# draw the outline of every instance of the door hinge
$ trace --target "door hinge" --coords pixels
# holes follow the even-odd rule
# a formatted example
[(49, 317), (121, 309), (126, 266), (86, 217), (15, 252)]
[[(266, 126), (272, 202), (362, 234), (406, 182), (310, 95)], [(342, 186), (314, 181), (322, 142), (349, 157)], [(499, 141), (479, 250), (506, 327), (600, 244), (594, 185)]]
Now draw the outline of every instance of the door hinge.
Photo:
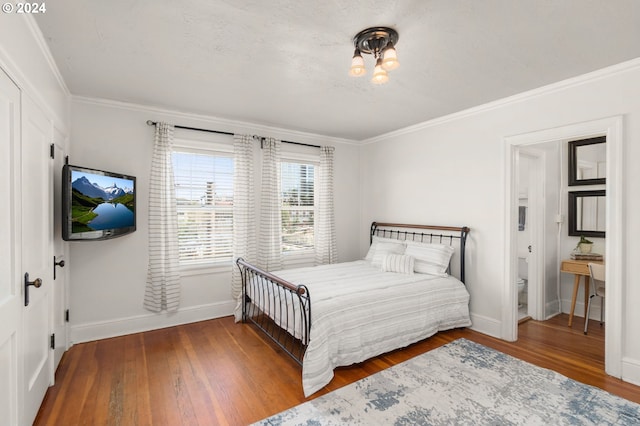
[(65, 312), (65, 321), (68, 322), (70, 321), (70, 312), (68, 308)]
[(55, 333), (53, 334), (51, 334), (50, 339), (50, 345), (51, 349), (55, 349)]
[(52, 142), (52, 144), (50, 144), (50, 158), (53, 159), (55, 158), (55, 146)]

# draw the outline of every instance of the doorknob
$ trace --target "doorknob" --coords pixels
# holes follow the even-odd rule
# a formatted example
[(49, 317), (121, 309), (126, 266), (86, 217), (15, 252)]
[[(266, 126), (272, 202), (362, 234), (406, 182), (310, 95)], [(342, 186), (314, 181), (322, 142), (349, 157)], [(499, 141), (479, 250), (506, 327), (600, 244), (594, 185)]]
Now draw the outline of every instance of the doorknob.
[(42, 280), (39, 278), (37, 278), (33, 281), (29, 281), (29, 273), (25, 273), (24, 282), (25, 307), (29, 305), (29, 286), (33, 286), (36, 288), (40, 288), (42, 284)]
[(532, 251), (532, 247), (530, 244), (528, 247), (528, 252), (531, 253)]
[(55, 281), (56, 277), (56, 266), (58, 266), (62, 268), (65, 266), (65, 262), (64, 260), (58, 261), (56, 260), (56, 256), (54, 256), (54, 261), (53, 274), (53, 278)]

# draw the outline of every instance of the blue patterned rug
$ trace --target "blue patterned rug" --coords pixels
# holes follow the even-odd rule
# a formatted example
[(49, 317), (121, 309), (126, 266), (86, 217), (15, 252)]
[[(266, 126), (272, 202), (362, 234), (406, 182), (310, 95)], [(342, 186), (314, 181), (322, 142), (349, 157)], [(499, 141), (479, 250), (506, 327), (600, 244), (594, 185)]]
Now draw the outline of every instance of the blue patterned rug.
[(465, 339), (460, 339), (315, 399), (256, 423), (260, 425), (640, 425), (640, 405), (610, 394), (600, 389), (574, 381), (553, 371), (541, 368)]

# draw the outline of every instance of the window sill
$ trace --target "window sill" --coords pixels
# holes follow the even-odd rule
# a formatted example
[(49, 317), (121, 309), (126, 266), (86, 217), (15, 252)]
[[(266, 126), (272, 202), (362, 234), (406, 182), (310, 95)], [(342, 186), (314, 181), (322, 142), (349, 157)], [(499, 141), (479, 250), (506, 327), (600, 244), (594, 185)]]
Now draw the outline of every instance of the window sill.
[(180, 266), (180, 276), (188, 276), (205, 275), (225, 273), (230, 273), (232, 269), (235, 266), (230, 259), (229, 261), (220, 262), (203, 264), (192, 264), (184, 265)]
[(301, 267), (309, 266), (313, 266), (315, 263), (315, 251), (311, 250), (307, 250), (303, 251), (283, 253), (282, 255), (283, 265), (285, 269)]
[[(230, 273), (236, 265), (231, 260), (212, 263), (181, 265), (179, 268), (181, 276), (185, 277), (190, 276)], [(283, 265), (285, 269), (298, 267), (313, 266), (315, 261), (315, 253), (312, 249), (303, 251), (282, 253)]]

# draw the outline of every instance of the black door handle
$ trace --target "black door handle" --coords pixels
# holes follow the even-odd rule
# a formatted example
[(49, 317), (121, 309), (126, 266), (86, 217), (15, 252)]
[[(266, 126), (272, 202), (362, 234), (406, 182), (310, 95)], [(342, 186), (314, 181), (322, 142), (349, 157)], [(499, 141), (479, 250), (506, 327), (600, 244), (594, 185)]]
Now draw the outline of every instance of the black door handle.
[(29, 273), (25, 273), (24, 280), (24, 286), (25, 306), (29, 306), (29, 286), (33, 286), (36, 288), (40, 288), (42, 284), (42, 280), (39, 278), (37, 278), (33, 281), (29, 281)]
[(54, 256), (54, 261), (53, 274), (53, 278), (55, 281), (56, 277), (56, 266), (58, 266), (62, 268), (65, 266), (65, 262), (64, 260), (58, 261), (56, 261), (56, 256)]

